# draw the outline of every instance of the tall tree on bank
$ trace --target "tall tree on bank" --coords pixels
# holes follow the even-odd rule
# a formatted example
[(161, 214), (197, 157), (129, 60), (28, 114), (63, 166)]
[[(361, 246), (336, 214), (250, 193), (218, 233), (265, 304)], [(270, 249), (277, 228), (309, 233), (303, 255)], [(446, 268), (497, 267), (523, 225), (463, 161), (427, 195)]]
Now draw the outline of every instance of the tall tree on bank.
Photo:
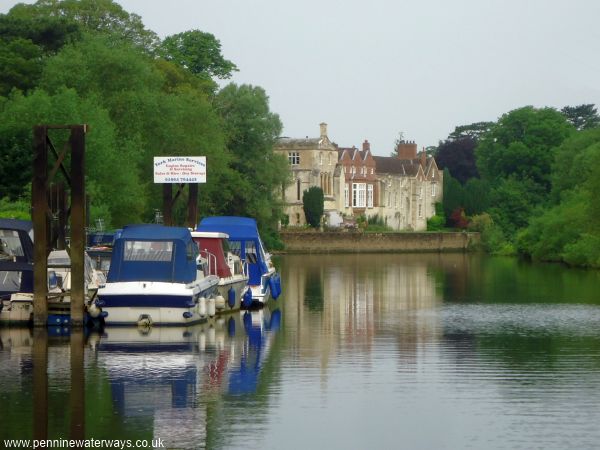
[(471, 178), (478, 177), (478, 172), (475, 160), (475, 149), (477, 142), (475, 138), (467, 136), (454, 140), (447, 140), (439, 145), (436, 152), (436, 162), (440, 169), (448, 169), (451, 175), (463, 185)]
[(153, 52), (159, 42), (159, 38), (153, 31), (146, 29), (139, 15), (125, 11), (119, 4), (111, 0), (39, 0), (31, 5), (19, 4), (10, 10), (10, 14), (15, 17), (33, 22), (42, 18), (61, 18), (69, 22), (77, 23), (87, 32), (110, 35), (114, 41), (125, 41), (134, 45), (140, 49), (149, 53)]
[(157, 51), (160, 56), (168, 61), (172, 61), (190, 71), (192, 73), (210, 79), (216, 78), (221, 79), (227, 79), (231, 77), (233, 72), (238, 70), (235, 64), (224, 58), (221, 52), (221, 45), (214, 35), (198, 30), (192, 30), (166, 37), (161, 43)]
[(282, 125), (278, 115), (270, 111), (267, 95), (262, 88), (249, 85), (237, 85), (232, 83), (221, 90), (215, 98), (215, 105), (222, 118), (226, 135), (226, 145), (233, 157), (231, 167), (240, 175), (237, 184), (222, 187), (230, 190), (230, 200), (225, 207), (226, 213), (248, 215), (256, 218), (259, 224), (264, 230), (273, 232), (282, 213), (282, 204), (279, 194), (281, 187), (289, 182), (289, 167), (285, 158), (274, 153), (273, 149), (276, 141), (282, 130)]
[(574, 130), (561, 113), (551, 108), (538, 109), (528, 106), (510, 112), (502, 116), (494, 127), (482, 137), (476, 149), (477, 165), (483, 179), (490, 183), (492, 190), (490, 194), (490, 204), (494, 206), (489, 211), (495, 222), (503, 226), (504, 231), (511, 235), (524, 226), (536, 207), (544, 205), (548, 201), (551, 185), (551, 172), (555, 150)]
[(566, 106), (561, 109), (561, 111), (569, 123), (570, 123), (579, 131), (587, 129), (599, 127), (600, 125), (600, 117), (594, 104), (584, 104), (576, 106)]

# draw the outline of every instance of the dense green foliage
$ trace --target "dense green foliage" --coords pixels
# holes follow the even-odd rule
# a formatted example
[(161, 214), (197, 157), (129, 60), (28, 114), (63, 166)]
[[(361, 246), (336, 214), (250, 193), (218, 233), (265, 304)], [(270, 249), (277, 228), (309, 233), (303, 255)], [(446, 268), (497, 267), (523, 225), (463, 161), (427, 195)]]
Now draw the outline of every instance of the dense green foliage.
[[(600, 202), (595, 201), (594, 194), (600, 187), (600, 122), (594, 105), (582, 105), (575, 107), (565, 107), (560, 112), (551, 108), (524, 107), (507, 113), (478, 136), (475, 155), (480, 178), (472, 177), (462, 184), (446, 169), (444, 176), (444, 207), (446, 216), (450, 217), (462, 208), (470, 220), (470, 230), (482, 232), (482, 246), (489, 252), (500, 254), (521, 254), (540, 260), (565, 262), (572, 265), (600, 267)], [(448, 147), (450, 140), (441, 144), (438, 150)], [(449, 158), (460, 159), (458, 152)]]
[(313, 186), (303, 192), (303, 208), (307, 223), (314, 228), (319, 228), (324, 211), (324, 197), (323, 190), (319, 187)]
[[(226, 79), (238, 68), (222, 56), (219, 41), (211, 34), (195, 30), (159, 39), (155, 33), (145, 28), (139, 16), (128, 13), (111, 0), (40, 0), (32, 5), (18, 4), (0, 19), (0, 131), (0, 199), (4, 199), (0, 211), (21, 211), (23, 202), (30, 194), (33, 126), (42, 123), (62, 124), (87, 123), (90, 131), (86, 134), (86, 165), (87, 191), (91, 198), (91, 221), (101, 217), (109, 227), (119, 227), (128, 223), (153, 220), (155, 209), (162, 209), (161, 186), (152, 183), (152, 156), (207, 156), (207, 182), (199, 187), (199, 210), (201, 215), (226, 214), (256, 217), (270, 244), (276, 241), (277, 220), (281, 217), (282, 205), (275, 194), (288, 180), (286, 161), (273, 153), (273, 144), (283, 128), (279, 117), (270, 111), (266, 92), (258, 87), (230, 84), (219, 90), (215, 78)], [(182, 224), (187, 199), (176, 204), (175, 219)], [(67, 136), (57, 132), (55, 145), (59, 147)]]

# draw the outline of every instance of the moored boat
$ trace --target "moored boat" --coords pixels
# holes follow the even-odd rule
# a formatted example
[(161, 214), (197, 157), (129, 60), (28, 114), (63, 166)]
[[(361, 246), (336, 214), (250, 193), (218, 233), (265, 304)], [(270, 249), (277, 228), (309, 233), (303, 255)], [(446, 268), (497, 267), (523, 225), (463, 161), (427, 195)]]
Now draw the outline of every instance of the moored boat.
[(115, 240), (106, 285), (99, 290), (96, 305), (102, 309), (106, 325), (125, 325), (129, 324), (148, 325), (186, 325), (200, 322), (215, 314), (215, 302), (219, 280), (218, 276), (205, 273), (207, 263), (199, 254), (198, 248), (192, 239), (190, 231), (185, 228), (149, 224), (125, 227), (120, 237)]
[(269, 298), (277, 299), (281, 293), (280, 279), (272, 262), (270, 254), (266, 252), (258, 231), (257, 223), (253, 218), (230, 216), (216, 216), (202, 219), (196, 231), (207, 232), (216, 232), (227, 233), (231, 252), (240, 257), (245, 268), (245, 272), (248, 276), (248, 288), (242, 300), (242, 307), (247, 308), (254, 306), (262, 306), (268, 302)]
[(218, 293), (215, 302), (216, 311), (219, 312), (240, 309), (242, 301), (242, 297), (245, 292), (248, 280), (248, 276), (244, 273), (242, 261), (239, 256), (234, 254), (229, 250), (227, 241), (228, 235), (224, 233), (214, 232), (207, 232), (191, 231), (192, 237), (198, 246), (200, 255), (207, 263), (207, 273), (219, 276)]

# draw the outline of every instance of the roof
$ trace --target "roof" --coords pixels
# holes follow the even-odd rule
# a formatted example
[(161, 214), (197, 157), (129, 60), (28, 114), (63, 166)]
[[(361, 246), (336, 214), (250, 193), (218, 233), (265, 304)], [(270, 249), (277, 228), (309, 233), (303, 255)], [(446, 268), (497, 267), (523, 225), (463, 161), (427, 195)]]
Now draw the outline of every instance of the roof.
[(28, 233), (32, 230), (33, 226), (32, 222), (27, 220), (11, 219), (4, 219), (0, 218), (0, 229), (20, 230)]
[(192, 238), (196, 238), (221, 239), (228, 239), (229, 236), (225, 233), (217, 232), (209, 232), (193, 231), (191, 232)]
[(120, 237), (120, 239), (124, 239), (155, 240), (190, 240), (191, 236), (190, 232), (187, 228), (179, 227), (171, 227), (155, 224), (143, 224), (139, 225), (129, 225), (124, 228)]
[(418, 160), (403, 160), (396, 157), (389, 157), (373, 156), (376, 166), (377, 173), (387, 173), (408, 176), (416, 176), (418, 173), (421, 166)]
[(197, 227), (197, 231), (201, 231), (220, 232), (228, 234), (230, 240), (258, 239), (259, 235), (257, 225), (255, 219), (245, 217), (231, 216), (216, 216), (202, 219), (200, 223)]

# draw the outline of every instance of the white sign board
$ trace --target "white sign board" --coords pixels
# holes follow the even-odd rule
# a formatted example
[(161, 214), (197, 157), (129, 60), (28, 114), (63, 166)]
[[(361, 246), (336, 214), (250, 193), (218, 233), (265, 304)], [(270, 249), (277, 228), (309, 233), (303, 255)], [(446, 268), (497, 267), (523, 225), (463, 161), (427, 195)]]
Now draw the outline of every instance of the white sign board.
[(154, 157), (154, 183), (206, 183), (206, 156), (199, 156), (197, 157)]

